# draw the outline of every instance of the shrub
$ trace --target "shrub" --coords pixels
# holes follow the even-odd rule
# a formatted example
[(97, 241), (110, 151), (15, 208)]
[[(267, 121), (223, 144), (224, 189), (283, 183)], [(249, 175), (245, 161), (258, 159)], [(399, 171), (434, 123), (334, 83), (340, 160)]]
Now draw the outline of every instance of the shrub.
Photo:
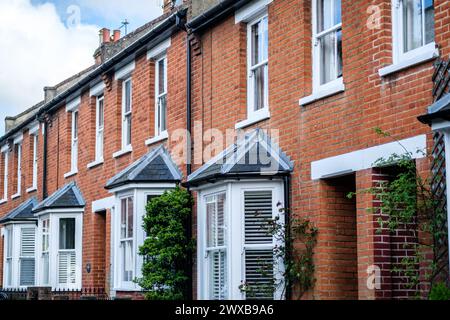
[(143, 276), (136, 281), (143, 289), (147, 290), (146, 298), (152, 300), (181, 300), (187, 298), (188, 283), (189, 279), (186, 262), (193, 248), (193, 244), (192, 240), (187, 238), (186, 229), (188, 219), (192, 212), (192, 207), (193, 201), (192, 197), (187, 191), (177, 187), (176, 189), (166, 192), (161, 196), (152, 199), (147, 206), (143, 226), (147, 234), (147, 237), (144, 243), (139, 249), (139, 254), (143, 256), (144, 260), (142, 271)]

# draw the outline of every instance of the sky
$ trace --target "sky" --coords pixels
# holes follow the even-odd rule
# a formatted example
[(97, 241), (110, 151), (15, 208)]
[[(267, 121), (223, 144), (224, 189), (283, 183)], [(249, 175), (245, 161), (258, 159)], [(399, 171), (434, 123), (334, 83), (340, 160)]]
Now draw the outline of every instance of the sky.
[(43, 100), (44, 94), (42, 89), (46, 86), (52, 86), (88, 67), (94, 63), (93, 54), (99, 43), (99, 30), (104, 27), (112, 29), (118, 29), (125, 18), (129, 21), (128, 32), (133, 30), (158, 16), (162, 13), (161, 0), (10, 0), (0, 0), (0, 136), (4, 133), (4, 116), (14, 116)]

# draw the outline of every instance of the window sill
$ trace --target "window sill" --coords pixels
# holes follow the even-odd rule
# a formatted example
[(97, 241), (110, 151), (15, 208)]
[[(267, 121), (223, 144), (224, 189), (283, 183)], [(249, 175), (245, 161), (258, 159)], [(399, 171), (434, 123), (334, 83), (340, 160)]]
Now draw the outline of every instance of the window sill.
[(89, 169), (91, 169), (101, 165), (104, 163), (104, 159), (100, 159), (98, 160), (97, 160), (88, 164), (87, 167)]
[(262, 112), (255, 115), (251, 116), (247, 119), (243, 121), (238, 122), (235, 126), (235, 129), (242, 129), (249, 126), (262, 121), (266, 120), (270, 118), (270, 114), (269, 111), (266, 110)]
[(121, 150), (113, 154), (113, 158), (118, 158), (124, 155), (131, 153), (133, 150), (131, 146), (132, 145), (128, 146)]
[(429, 47), (420, 48), (423, 50), (419, 50), (418, 53), (410, 58), (388, 66), (380, 69), (378, 72), (381, 77), (384, 77), (394, 73), (414, 66), (431, 60), (439, 57), (439, 50), (433, 46), (427, 46)]
[(300, 107), (301, 106), (305, 106), (314, 102), (334, 95), (345, 91), (345, 86), (342, 80), (340, 81), (336, 81), (336, 83), (331, 83), (326, 87), (322, 89), (318, 90), (311, 95), (303, 98), (299, 100)]
[(32, 187), (27, 189), (26, 192), (28, 193), (32, 193), (37, 191), (37, 187), (35, 186)]
[(17, 194), (12, 195), (11, 199), (13, 200), (18, 198), (21, 197), (21, 193), (17, 193)]
[(167, 131), (163, 131), (159, 136), (151, 138), (145, 141), (145, 145), (149, 146), (158, 142), (160, 142), (168, 139), (169, 137), (168, 133)]
[(75, 170), (70, 172), (65, 174), (64, 177), (66, 179), (75, 175), (78, 174), (78, 170)]
[(8, 200), (7, 199), (3, 199), (1, 200), (0, 201), (0, 205), (2, 205), (8, 202)]

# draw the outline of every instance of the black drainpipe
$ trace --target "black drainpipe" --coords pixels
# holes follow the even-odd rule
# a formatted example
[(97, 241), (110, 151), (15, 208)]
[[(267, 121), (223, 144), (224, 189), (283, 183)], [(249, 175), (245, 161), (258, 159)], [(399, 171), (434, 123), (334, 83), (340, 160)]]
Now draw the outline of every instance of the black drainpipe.
[(47, 183), (47, 166), (48, 146), (48, 120), (44, 115), (43, 120), (44, 129), (43, 142), (43, 168), (42, 183), (43, 197), (44, 201), (48, 196)]
[[(189, 38), (189, 33), (184, 19), (178, 16), (177, 17), (176, 24), (179, 29), (186, 32), (186, 120), (187, 142), (186, 169), (187, 177), (192, 173), (191, 159), (192, 161), (191, 143), (192, 139), (191, 134), (192, 129), (191, 104), (192, 100), (191, 85), (191, 46)], [(190, 253), (186, 260), (186, 270), (189, 280), (188, 279), (187, 293), (186, 295), (188, 300), (193, 300), (193, 261), (192, 256), (193, 252)], [(192, 214), (187, 218), (186, 225), (186, 236), (190, 241), (192, 238), (192, 228), (193, 218), (192, 220)], [(190, 195), (192, 195), (192, 193), (188, 187), (187, 189)], [(193, 212), (193, 206), (191, 211)]]
[[(292, 244), (290, 240), (289, 242), (291, 231), (291, 202), (290, 194), (291, 186), (291, 175), (283, 176), (284, 192), (285, 217), (285, 222), (288, 242), (285, 244), (286, 248), (286, 255), (285, 259), (288, 261), (291, 256), (291, 252)], [(292, 285), (287, 278), (288, 283), (286, 285), (286, 300), (291, 300), (292, 296)]]

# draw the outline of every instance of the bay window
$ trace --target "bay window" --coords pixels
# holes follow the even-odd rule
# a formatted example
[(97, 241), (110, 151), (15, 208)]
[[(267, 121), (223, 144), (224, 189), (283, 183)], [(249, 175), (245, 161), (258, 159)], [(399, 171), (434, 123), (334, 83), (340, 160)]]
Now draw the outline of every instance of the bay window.
[(314, 89), (318, 91), (322, 87), (335, 81), (342, 78), (342, 31), (341, 8), (341, 0), (313, 0), (314, 4), (313, 23), (313, 73)]
[(279, 210), (280, 199), (283, 199), (283, 188), (281, 182), (251, 182), (227, 183), (220, 187), (200, 189), (198, 195), (200, 204), (198, 229), (199, 239), (198, 259), (199, 263), (198, 276), (198, 294), (200, 299), (216, 300), (257, 299), (284, 299), (282, 287), (283, 261), (275, 256), (274, 249), (276, 245), (281, 245), (271, 233), (269, 228), (270, 222), (277, 218), (280, 223), (284, 223), (284, 216)]
[(266, 13), (264, 15), (255, 19), (247, 24), (248, 60), (248, 117), (249, 119), (260, 116), (267, 116), (269, 108), (269, 86), (268, 81), (269, 77), (268, 62), (269, 57), (268, 56), (269, 40), (268, 35), (268, 17)]
[(155, 113), (155, 136), (158, 137), (168, 133), (166, 132), (167, 128), (167, 58), (165, 55), (155, 61), (155, 83), (156, 91), (155, 98), (156, 102)]
[(34, 224), (25, 224), (20, 223), (7, 225), (4, 229), (4, 276), (3, 283), (5, 288), (24, 288), (35, 285), (35, 280), (36, 270), (35, 266), (36, 232), (36, 228)]

